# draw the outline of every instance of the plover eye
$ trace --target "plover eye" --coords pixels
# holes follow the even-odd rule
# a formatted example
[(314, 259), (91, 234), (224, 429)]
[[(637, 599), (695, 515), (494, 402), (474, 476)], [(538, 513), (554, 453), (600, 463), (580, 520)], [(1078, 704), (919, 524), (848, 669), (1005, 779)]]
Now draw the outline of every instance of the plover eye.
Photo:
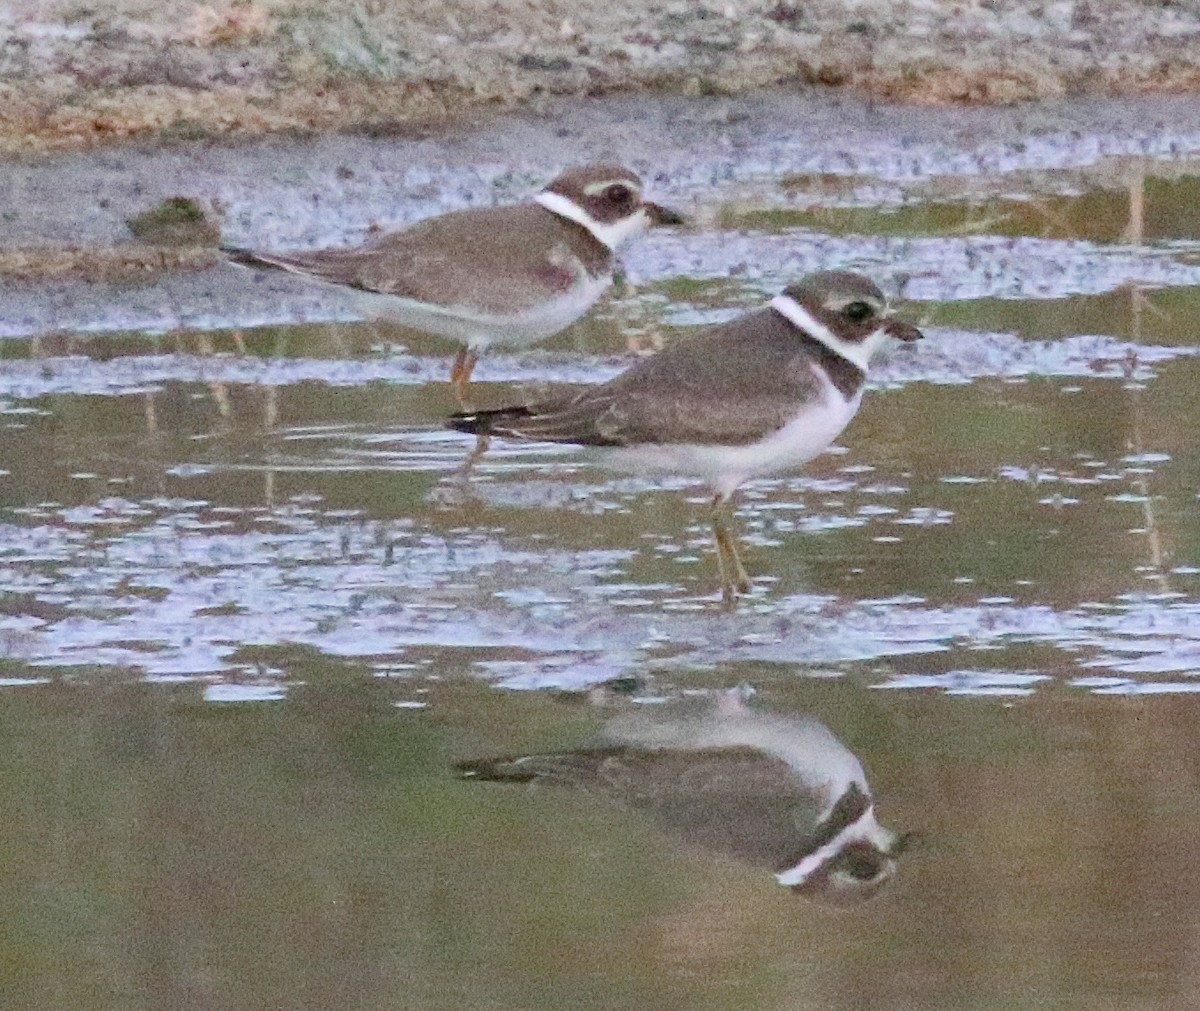
[(875, 878), (880, 872), (881, 868), (879, 858), (873, 853), (862, 853), (852, 852), (844, 855), (843, 859), (839, 862), (843, 864), (842, 869), (852, 878), (859, 881), (869, 881)]
[(615, 184), (608, 187), (604, 192), (605, 199), (613, 203), (620, 204), (628, 201), (632, 195), (630, 188), (621, 184)]
[(850, 303), (843, 308), (843, 313), (851, 319), (855, 321), (864, 321), (872, 315), (874, 310), (868, 303), (861, 301), (856, 301)]

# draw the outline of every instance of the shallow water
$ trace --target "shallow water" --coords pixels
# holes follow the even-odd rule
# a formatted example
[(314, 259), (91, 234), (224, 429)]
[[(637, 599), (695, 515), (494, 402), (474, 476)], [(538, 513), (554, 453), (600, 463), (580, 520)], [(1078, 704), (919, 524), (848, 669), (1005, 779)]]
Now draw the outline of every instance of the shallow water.
[[(756, 203), (686, 179), (719, 230), (658, 234), (629, 256), (630, 287), (537, 352), (487, 357), (478, 371), (480, 401), (501, 404), (533, 382), (599, 382), (641, 353), (761, 300), (783, 281), (819, 264), (864, 268), (904, 295), (929, 338), (890, 357), (838, 447), (802, 472), (744, 487), (736, 513), (755, 590), (733, 615), (720, 609), (703, 489), (683, 481), (617, 478), (563, 447), (496, 445), (466, 481), (457, 471), (472, 442), (442, 429), (450, 345), (386, 327), (347, 320), (262, 327), (264, 292), (224, 301), (225, 268), (188, 280), (187, 329), (157, 330), (136, 305), (176, 305), (178, 277), (86, 305), (54, 331), (15, 308), (0, 350), (0, 688), (8, 927), (0, 942), (12, 1007), (781, 1007), (1188, 1007), (1195, 982), (1197, 770), (1192, 738), (1200, 670), (1200, 454), (1195, 436), (1200, 260), (1189, 156), (1160, 150), (1136, 189), (1082, 182), (1076, 168), (977, 163), (954, 183), (954, 161), (854, 166), (854, 185), (823, 208), (792, 176)], [(557, 693), (632, 674), (643, 681), (629, 708), (750, 681), (768, 710), (820, 718), (866, 766), (882, 822), (917, 837), (882, 897), (846, 912), (790, 896), (767, 875), (678, 846), (641, 819), (570, 794), (456, 782), (452, 759), (587, 742), (603, 715)]]

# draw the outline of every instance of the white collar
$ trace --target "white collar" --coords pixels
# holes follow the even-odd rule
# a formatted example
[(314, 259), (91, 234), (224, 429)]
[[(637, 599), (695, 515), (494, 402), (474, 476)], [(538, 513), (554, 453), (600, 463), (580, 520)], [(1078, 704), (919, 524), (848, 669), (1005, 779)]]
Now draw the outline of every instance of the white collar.
[(795, 326), (823, 344), (833, 352), (855, 365), (865, 374), (868, 370), (869, 361), (888, 336), (886, 329), (882, 325), (861, 341), (853, 342), (844, 340), (833, 333), (830, 329), (820, 322), (792, 297), (786, 294), (780, 294), (771, 299), (769, 306), (781, 314)]
[(614, 253), (623, 243), (647, 230), (650, 225), (650, 219), (644, 208), (640, 208), (632, 214), (613, 223), (598, 222), (581, 206), (561, 194), (548, 190), (540, 193), (534, 198), (535, 202), (555, 214), (582, 226), (598, 241)]

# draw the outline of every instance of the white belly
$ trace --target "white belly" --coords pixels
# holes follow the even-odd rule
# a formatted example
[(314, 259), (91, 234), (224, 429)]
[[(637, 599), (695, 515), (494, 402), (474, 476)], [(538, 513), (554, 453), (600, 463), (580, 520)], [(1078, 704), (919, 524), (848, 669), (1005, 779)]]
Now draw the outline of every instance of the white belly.
[(390, 320), (412, 328), (458, 340), (468, 345), (473, 351), (480, 352), (493, 343), (521, 347), (543, 340), (565, 328), (583, 315), (609, 286), (612, 277), (593, 278), (585, 275), (570, 290), (546, 302), (522, 312), (510, 314), (489, 314), (462, 306), (444, 307), (400, 297), (370, 292), (357, 292), (359, 305), (368, 316)]
[(801, 409), (796, 417), (772, 434), (754, 443), (735, 446), (691, 444), (649, 444), (640, 446), (605, 449), (602, 463), (615, 469), (636, 473), (671, 473), (704, 479), (724, 499), (745, 481), (795, 469), (825, 450), (843, 430), (857, 411), (861, 398), (861, 392), (848, 402), (831, 383), (827, 382), (823, 400)]

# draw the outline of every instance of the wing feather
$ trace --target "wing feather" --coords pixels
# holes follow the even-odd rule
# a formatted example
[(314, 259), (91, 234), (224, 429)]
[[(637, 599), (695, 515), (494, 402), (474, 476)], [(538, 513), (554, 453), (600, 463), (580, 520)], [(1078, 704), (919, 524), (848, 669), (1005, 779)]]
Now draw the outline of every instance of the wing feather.
[[(568, 247), (556, 219), (542, 208), (519, 205), (511, 207), (465, 210), (427, 219), (361, 248), (321, 250), (283, 254), (229, 250), (234, 259), (250, 265), (275, 267), (332, 284), (451, 308), (461, 304), (476, 310), (501, 314), (519, 313), (543, 304), (548, 297), (571, 290), (583, 269)], [(511, 235), (524, 235), (529, 241), (513, 248)]]
[(565, 398), (530, 405), (520, 411), (480, 412), (476, 430), (525, 439), (602, 446), (684, 443), (743, 445), (765, 437), (793, 419), (802, 404), (826, 395), (827, 388), (789, 323), (772, 310), (764, 310), (708, 330), (641, 361), (610, 381)]
[(658, 824), (694, 846), (774, 869), (791, 852), (819, 813), (819, 802), (800, 783), (784, 761), (750, 747), (732, 747), (678, 751), (618, 747), (462, 763), (457, 767), (464, 778), (499, 781), (554, 784), (595, 794), (620, 806), (645, 812)]

